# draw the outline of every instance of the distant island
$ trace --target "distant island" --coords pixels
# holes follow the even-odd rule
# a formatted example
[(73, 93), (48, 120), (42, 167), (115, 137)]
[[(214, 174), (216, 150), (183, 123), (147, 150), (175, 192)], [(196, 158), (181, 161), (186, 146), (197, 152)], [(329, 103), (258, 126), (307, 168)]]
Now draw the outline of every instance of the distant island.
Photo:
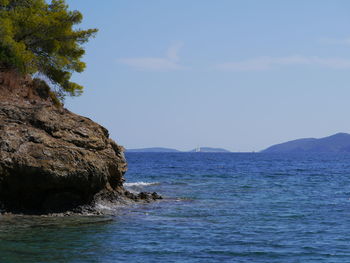
[(350, 152), (350, 134), (344, 133), (339, 133), (326, 137), (317, 139), (315, 138), (306, 138), (294, 140), (279, 144), (274, 145), (260, 152), (263, 153), (343, 153)]
[(126, 152), (150, 152), (157, 153), (155, 152), (161, 153), (165, 153), (184, 152), (199, 152), (214, 153), (218, 153), (231, 152), (227, 150), (222, 148), (201, 147), (199, 147), (189, 151), (180, 151), (176, 149), (159, 147), (152, 147), (150, 148), (131, 149), (127, 149)]
[(127, 149), (126, 152), (181, 152), (178, 150), (169, 148), (157, 147), (150, 147), (152, 148), (148, 148), (132, 149)]
[(229, 152), (231, 152), (227, 150), (222, 148), (218, 148), (204, 147), (200, 147), (196, 148), (190, 151), (191, 152), (207, 152), (216, 153), (214, 152), (218, 153)]

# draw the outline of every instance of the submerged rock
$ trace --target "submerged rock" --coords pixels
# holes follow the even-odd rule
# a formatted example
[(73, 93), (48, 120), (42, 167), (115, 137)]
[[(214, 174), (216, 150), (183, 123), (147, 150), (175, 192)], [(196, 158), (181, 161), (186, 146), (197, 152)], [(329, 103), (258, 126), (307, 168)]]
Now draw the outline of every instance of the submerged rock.
[(126, 192), (125, 190), (124, 195), (131, 199), (135, 201), (144, 201), (149, 202), (157, 200), (159, 200), (163, 199), (162, 196), (161, 196), (155, 192), (151, 193), (147, 192), (141, 192), (137, 194), (127, 191)]
[(97, 193), (112, 193), (112, 196), (127, 197), (128, 195), (123, 187), (124, 175), (127, 169), (127, 164), (123, 153), (124, 149), (109, 138), (108, 132), (105, 128), (89, 119), (73, 113), (59, 105), (54, 106), (54, 101), (41, 81), (34, 81), (29, 78), (22, 78), (13, 73), (0, 72), (0, 205), (9, 211), (64, 211), (93, 202)]

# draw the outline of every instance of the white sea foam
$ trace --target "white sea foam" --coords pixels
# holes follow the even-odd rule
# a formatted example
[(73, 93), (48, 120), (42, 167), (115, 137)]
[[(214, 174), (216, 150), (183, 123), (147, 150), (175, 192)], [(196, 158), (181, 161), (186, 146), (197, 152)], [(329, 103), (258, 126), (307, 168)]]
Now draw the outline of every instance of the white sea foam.
[(141, 182), (125, 183), (124, 182), (124, 186), (127, 187), (141, 187), (146, 186), (157, 185), (160, 183), (158, 182), (145, 182), (139, 181)]
[(96, 203), (96, 208), (100, 210), (113, 210), (113, 208), (114, 207), (110, 206), (104, 204), (98, 203), (97, 205)]

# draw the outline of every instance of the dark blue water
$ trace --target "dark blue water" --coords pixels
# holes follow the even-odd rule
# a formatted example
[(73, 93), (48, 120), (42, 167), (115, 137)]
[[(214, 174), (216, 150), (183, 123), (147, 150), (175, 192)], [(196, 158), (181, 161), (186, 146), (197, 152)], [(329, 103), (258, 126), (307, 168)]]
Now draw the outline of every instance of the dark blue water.
[(180, 153), (128, 153), (129, 170), (127, 178), (129, 189), (136, 191), (156, 191), (166, 197), (165, 201), (119, 209), (117, 214), (108, 216), (51, 218), (35, 217), (18, 217), (4, 216), (0, 217), (0, 262), (269, 262), (350, 262), (350, 155), (301, 155), (240, 154)]

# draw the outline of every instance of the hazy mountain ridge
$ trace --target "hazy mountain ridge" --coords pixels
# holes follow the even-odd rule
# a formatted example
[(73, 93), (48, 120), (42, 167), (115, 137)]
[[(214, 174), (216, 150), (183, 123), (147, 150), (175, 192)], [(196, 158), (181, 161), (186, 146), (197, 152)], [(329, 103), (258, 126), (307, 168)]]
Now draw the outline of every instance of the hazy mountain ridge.
[(213, 153), (218, 152), (216, 153), (223, 152), (231, 152), (227, 150), (222, 148), (203, 147), (199, 147), (189, 151), (181, 151), (176, 149), (160, 147), (151, 147), (149, 148), (131, 149), (127, 149), (126, 152), (211, 152)]
[(327, 153), (327, 152), (331, 153), (335, 153), (350, 152), (350, 134), (344, 133), (339, 133), (326, 137), (317, 139), (315, 138), (306, 138), (294, 140), (274, 145), (260, 152), (269, 153)]
[(150, 147), (152, 148), (148, 148), (132, 149), (127, 149), (126, 152), (181, 152), (178, 150), (169, 148), (159, 147)]
[(191, 152), (214, 152), (212, 153), (217, 152), (231, 152), (225, 149), (221, 148), (203, 147), (198, 147), (200, 148), (196, 148), (190, 151)]

